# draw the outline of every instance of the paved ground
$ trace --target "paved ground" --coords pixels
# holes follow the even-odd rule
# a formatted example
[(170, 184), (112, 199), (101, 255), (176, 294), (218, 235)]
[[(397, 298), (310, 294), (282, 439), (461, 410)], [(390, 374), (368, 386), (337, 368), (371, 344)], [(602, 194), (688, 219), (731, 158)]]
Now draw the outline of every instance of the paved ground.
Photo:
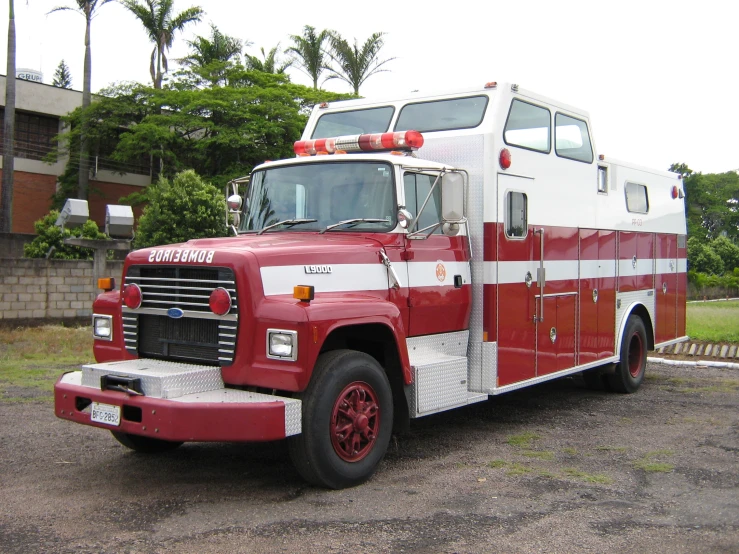
[(635, 396), (591, 392), (571, 378), (502, 396), (479, 405), (414, 421), (410, 435), (398, 437), (376, 476), (366, 485), (343, 491), (327, 491), (305, 486), (291, 467), (284, 444), (247, 445), (191, 444), (164, 456), (150, 457), (134, 454), (119, 446), (106, 432), (54, 419), (51, 404), (0, 402), (0, 551), (5, 553), (232, 552), (673, 552), (739, 552), (739, 371), (650, 365), (647, 382)]

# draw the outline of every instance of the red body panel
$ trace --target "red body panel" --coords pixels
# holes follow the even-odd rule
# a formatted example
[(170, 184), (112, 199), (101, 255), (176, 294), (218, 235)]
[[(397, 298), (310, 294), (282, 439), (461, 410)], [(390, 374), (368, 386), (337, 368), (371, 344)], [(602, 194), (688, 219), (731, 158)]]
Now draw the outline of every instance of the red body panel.
[(678, 276), (676, 271), (677, 261), (677, 237), (673, 235), (656, 235), (655, 259), (669, 260), (676, 272), (658, 273), (655, 277), (656, 311), (655, 342), (660, 343), (675, 338), (677, 331)]
[[(236, 403), (186, 403), (141, 396), (129, 396), (122, 392), (102, 391), (88, 387), (77, 386), (57, 382), (54, 390), (56, 415), (61, 418), (96, 427), (171, 441), (264, 441), (277, 440), (285, 437), (285, 413), (284, 404), (280, 402), (240, 404)], [(77, 410), (77, 397), (118, 406), (133, 406), (141, 409), (141, 422), (127, 421), (123, 416), (119, 428), (90, 421), (89, 413)]]

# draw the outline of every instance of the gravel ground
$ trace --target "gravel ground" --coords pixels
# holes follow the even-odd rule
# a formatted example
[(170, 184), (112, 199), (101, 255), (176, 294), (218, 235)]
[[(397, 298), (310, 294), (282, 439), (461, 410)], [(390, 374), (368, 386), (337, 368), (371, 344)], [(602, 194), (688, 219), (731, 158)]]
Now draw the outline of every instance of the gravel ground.
[(143, 456), (125, 450), (107, 432), (55, 419), (51, 404), (35, 400), (19, 403), (0, 401), (0, 551), (5, 553), (296, 552), (586, 552), (738, 552), (739, 540), (739, 371), (710, 368), (681, 368), (650, 364), (646, 382), (636, 395), (621, 395), (587, 390), (577, 379), (564, 379), (506, 395), (466, 408), (413, 421), (410, 434), (394, 438), (388, 455), (371, 482), (345, 491), (327, 491), (304, 485), (290, 464), (284, 443), (248, 445), (220, 444), (188, 444), (163, 456)]

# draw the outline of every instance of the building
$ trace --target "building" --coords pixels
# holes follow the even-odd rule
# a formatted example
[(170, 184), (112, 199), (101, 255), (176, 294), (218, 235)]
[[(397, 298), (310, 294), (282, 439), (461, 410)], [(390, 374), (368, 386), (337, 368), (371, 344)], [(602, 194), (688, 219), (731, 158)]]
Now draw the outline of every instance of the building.
[[(49, 213), (52, 195), (57, 191), (58, 178), (64, 170), (68, 159), (64, 157), (51, 164), (44, 162), (44, 157), (52, 150), (54, 137), (65, 130), (61, 118), (82, 104), (82, 92), (24, 80), (16, 79), (16, 112), (13, 211), (12, 233), (34, 233), (34, 222)], [(142, 189), (151, 183), (150, 162), (137, 165), (120, 165), (92, 151), (90, 167), (90, 190), (89, 199), (90, 217), (102, 228), (104, 224), (106, 204), (117, 204), (120, 198)], [(6, 76), (0, 76), (0, 119), (4, 114)], [(2, 125), (0, 125), (0, 144), (2, 140)], [(0, 167), (3, 162), (0, 154)]]

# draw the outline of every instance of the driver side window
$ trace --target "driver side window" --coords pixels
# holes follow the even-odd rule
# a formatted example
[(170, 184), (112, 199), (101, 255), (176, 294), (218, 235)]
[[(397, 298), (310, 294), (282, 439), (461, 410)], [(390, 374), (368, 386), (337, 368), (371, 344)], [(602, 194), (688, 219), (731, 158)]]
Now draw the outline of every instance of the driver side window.
[[(413, 173), (405, 173), (404, 178), (404, 184), (406, 207), (415, 218), (419, 216), (419, 212), (436, 179), (436, 175), (429, 175)], [(421, 230), (430, 226), (441, 222), (441, 187), (439, 183), (427, 203), (425, 208), (421, 214), (418, 223), (415, 227), (415, 230)], [(442, 234), (441, 225), (434, 230), (433, 234)]]

